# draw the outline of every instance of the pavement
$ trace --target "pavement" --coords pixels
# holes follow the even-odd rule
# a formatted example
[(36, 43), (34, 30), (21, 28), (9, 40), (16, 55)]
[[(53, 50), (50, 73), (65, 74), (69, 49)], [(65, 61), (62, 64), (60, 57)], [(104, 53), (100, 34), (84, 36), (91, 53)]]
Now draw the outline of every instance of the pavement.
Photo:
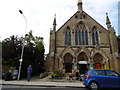
[(86, 86), (84, 86), (82, 81), (74, 80), (69, 80), (69, 78), (65, 77), (61, 79), (53, 79), (49, 77), (51, 76), (48, 76), (42, 79), (39, 78), (39, 76), (35, 77), (32, 77), (29, 83), (27, 80), (28, 79), (16, 80), (9, 80), (11, 81), (0, 80), (0, 84), (3, 85), (13, 85), (28, 86), (33, 86), (48, 87), (72, 87), (77, 88), (84, 87)]

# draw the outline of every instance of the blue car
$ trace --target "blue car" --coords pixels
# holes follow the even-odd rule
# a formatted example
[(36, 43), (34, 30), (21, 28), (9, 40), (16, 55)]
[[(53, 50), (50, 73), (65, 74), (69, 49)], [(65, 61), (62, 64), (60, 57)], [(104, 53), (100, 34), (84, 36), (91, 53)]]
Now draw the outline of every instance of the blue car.
[(117, 89), (118, 88), (120, 90), (119, 87), (120, 89), (120, 74), (112, 70), (106, 69), (90, 69), (90, 71), (89, 69), (85, 75), (84, 75), (83, 79), (83, 83), (84, 85), (92, 90), (98, 90), (100, 88), (116, 88)]

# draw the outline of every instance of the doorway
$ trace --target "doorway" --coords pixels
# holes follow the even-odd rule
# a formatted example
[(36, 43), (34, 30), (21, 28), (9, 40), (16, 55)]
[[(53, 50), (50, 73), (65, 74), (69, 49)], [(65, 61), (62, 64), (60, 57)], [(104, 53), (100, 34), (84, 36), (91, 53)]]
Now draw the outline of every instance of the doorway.
[(65, 65), (65, 69), (66, 73), (68, 73), (72, 72), (72, 63), (70, 62), (66, 62)]
[(71, 73), (72, 71), (72, 65), (73, 57), (70, 53), (66, 53), (68, 54), (65, 54), (64, 59), (65, 64), (64, 62), (64, 68), (66, 73)]
[(103, 60), (103, 56), (101, 54), (97, 53), (96, 53), (93, 58), (94, 64), (94, 69), (104, 69), (103, 63), (104, 65)]
[(88, 69), (87, 66), (87, 62), (85, 61), (79, 61), (78, 66), (78, 67), (80, 74), (85, 74)]
[(102, 69), (102, 65), (99, 63), (97, 64), (95, 64), (94, 69)]
[(82, 52), (78, 55), (77, 60), (78, 60), (77, 67), (80, 73), (81, 74), (85, 74), (85, 73), (88, 69), (88, 61), (87, 63), (88, 59), (87, 55), (83, 52)]

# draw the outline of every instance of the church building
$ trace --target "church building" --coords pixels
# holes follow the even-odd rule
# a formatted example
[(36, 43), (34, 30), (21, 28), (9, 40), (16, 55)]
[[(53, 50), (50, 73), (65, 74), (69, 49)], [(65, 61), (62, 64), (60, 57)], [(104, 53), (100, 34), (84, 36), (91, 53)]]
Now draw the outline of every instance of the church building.
[(49, 49), (49, 53), (46, 60), (45, 67), (46, 71), (48, 72), (52, 72), (57, 69), (61, 70), (65, 73), (68, 73), (73, 71), (74, 70), (78, 70), (82, 73), (85, 73), (86, 70), (91, 69), (110, 69), (120, 72), (120, 62), (118, 54), (118, 47), (116, 34), (114, 29), (111, 24), (110, 20), (107, 13), (106, 14), (106, 22), (107, 28), (104, 27), (94, 19), (86, 13), (83, 9), (83, 5), (82, 0), (78, 0), (77, 7), (78, 5), (78, 9), (77, 11), (74, 15), (70, 17), (70, 19), (65, 22), (57, 31), (56, 28), (57, 25), (55, 16), (53, 23), (53, 28), (50, 32)]

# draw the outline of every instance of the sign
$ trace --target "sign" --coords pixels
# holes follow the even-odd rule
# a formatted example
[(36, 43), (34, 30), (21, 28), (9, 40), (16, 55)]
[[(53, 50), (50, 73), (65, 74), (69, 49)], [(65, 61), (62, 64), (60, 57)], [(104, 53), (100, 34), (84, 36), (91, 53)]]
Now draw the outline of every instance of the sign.
[(90, 67), (93, 67), (93, 64), (90, 64)]
[(87, 64), (87, 61), (79, 61), (79, 64)]
[(93, 69), (94, 65), (92, 64), (90, 64), (90, 69)]
[(77, 69), (77, 64), (75, 62), (74, 67), (74, 69)]

